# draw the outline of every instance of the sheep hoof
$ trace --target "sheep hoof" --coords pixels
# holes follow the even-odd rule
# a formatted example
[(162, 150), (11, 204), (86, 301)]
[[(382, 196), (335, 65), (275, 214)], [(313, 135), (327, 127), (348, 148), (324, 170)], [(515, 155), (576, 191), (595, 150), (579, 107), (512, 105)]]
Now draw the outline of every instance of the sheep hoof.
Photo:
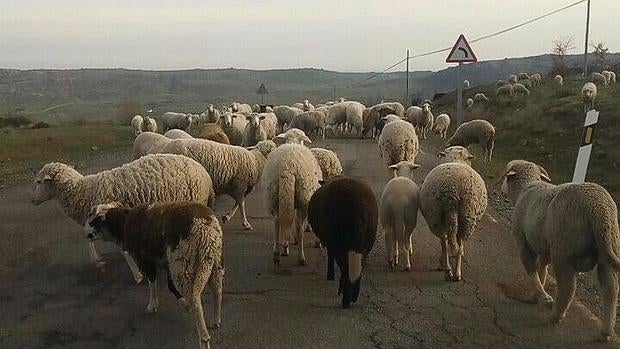
[(177, 302), (179, 306), (184, 307), (182, 308), (187, 308), (188, 306), (188, 304), (184, 297), (180, 297), (182, 298), (178, 298)]
[(144, 275), (142, 273), (138, 273), (140, 274), (134, 276), (134, 279), (136, 284), (140, 284), (144, 279)]
[(304, 259), (299, 259), (298, 261), (298, 265), (301, 266), (306, 266), (307, 264), (306, 260)]
[(105, 267), (106, 263), (106, 262), (102, 260), (98, 260), (94, 262), (95, 267), (100, 269), (104, 267)]
[(608, 343), (612, 342), (614, 334), (612, 332), (611, 334), (603, 333), (601, 337), (599, 339), (600, 342)]
[(153, 305), (149, 304), (146, 309), (146, 312), (149, 314), (154, 314), (158, 312), (158, 307)]
[(207, 329), (219, 329), (220, 325), (220, 323), (213, 323), (207, 327), (209, 328)]
[(253, 230), (253, 229), (252, 225), (248, 222), (244, 222), (243, 225), (246, 231), (247, 230)]
[(547, 307), (551, 307), (553, 305), (554, 301), (554, 300), (551, 296), (547, 294), (540, 297), (539, 296), (538, 303), (543, 305)]
[(274, 253), (273, 258), (273, 262), (274, 266), (276, 269), (280, 267), (280, 257), (279, 253), (275, 252)]
[(406, 271), (410, 271), (411, 270), (411, 266), (406, 266), (404, 270)]
[(229, 221), (231, 219), (229, 218), (225, 215), (223, 215), (221, 219), (223, 224), (224, 223), (225, 223)]
[(553, 315), (551, 318), (551, 323), (555, 325), (555, 324), (559, 324), (564, 317), (564, 316)]
[(318, 241), (315, 241), (314, 246), (316, 248), (321, 248), (321, 244), (320, 241), (316, 240)]

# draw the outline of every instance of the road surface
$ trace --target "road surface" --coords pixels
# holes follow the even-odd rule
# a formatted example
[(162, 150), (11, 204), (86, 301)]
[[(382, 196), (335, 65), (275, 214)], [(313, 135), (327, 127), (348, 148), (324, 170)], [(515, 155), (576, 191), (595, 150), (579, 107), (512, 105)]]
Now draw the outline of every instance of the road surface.
[[(282, 261), (283, 272), (273, 273), (271, 253), (272, 220), (262, 206), (262, 193), (259, 187), (248, 199), (248, 212), (255, 231), (243, 231), (238, 215), (224, 227), (226, 276), (221, 329), (211, 331), (213, 348), (504, 348), (578, 348), (617, 347), (596, 342), (600, 325), (593, 313), (579, 301), (573, 303), (565, 320), (555, 327), (549, 323), (550, 310), (524, 301), (532, 290), (520, 263), (505, 221), (491, 206), (476, 232), (466, 243), (463, 282), (446, 282), (442, 272), (436, 271), (441, 246), (421, 217), (414, 233), (413, 271), (390, 271), (387, 266), (383, 237), (380, 231), (365, 272), (360, 300), (350, 309), (341, 310), (336, 281), (326, 281), (326, 257), (323, 251), (312, 247), (313, 236), (306, 237), (308, 266), (296, 266), (296, 246), (291, 247), (291, 256)], [(37, 207), (29, 204), (29, 184), (5, 187), (0, 193), (0, 348), (195, 348), (197, 338), (191, 317), (180, 309), (162, 281), (159, 313), (147, 316), (148, 289), (147, 285), (134, 285), (128, 269), (114, 245), (103, 243), (99, 245), (108, 262), (102, 271), (90, 265), (81, 228), (63, 214), (57, 202), (49, 202)], [(329, 139), (317, 144), (335, 150), (341, 158), (346, 174), (368, 181), (378, 197), (389, 176), (380, 158), (374, 140)], [(429, 150), (418, 158), (422, 166), (416, 177), (417, 184), (437, 161)], [(92, 173), (130, 160), (128, 152), (111, 161), (86, 169)], [(220, 216), (233, 202), (227, 197), (221, 197), (215, 208)], [(211, 296), (205, 291), (204, 300), (207, 322), (211, 315)]]

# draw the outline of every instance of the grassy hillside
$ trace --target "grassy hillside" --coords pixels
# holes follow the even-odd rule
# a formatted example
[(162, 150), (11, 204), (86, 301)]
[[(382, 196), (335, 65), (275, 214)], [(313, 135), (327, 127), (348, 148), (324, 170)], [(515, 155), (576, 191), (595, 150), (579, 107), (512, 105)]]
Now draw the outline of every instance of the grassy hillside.
[[(487, 105), (477, 105), (470, 111), (465, 112), (466, 121), (478, 118), (487, 119), (496, 126), (497, 134), (493, 162), (488, 166), (481, 166), (483, 173), (498, 178), (507, 162), (513, 159), (525, 159), (539, 163), (549, 170), (555, 183), (567, 182), (571, 180), (579, 146), (584, 119), (583, 107), (580, 98), (580, 90), (584, 82), (581, 78), (574, 76), (566, 77), (563, 91), (556, 91), (551, 85), (551, 77), (547, 76), (542, 86), (532, 88), (530, 96), (501, 101), (495, 98), (495, 85), (490, 85), (475, 87), (465, 92), (465, 99), (479, 92), (484, 93), (492, 99)], [(620, 85), (599, 89), (595, 108), (600, 111), (599, 121), (594, 133), (594, 144), (588, 172), (587, 180), (603, 184), (613, 195), (617, 202), (620, 198), (620, 178), (617, 174), (620, 161)], [(435, 114), (445, 111), (454, 116), (455, 94), (452, 92), (436, 100)]]

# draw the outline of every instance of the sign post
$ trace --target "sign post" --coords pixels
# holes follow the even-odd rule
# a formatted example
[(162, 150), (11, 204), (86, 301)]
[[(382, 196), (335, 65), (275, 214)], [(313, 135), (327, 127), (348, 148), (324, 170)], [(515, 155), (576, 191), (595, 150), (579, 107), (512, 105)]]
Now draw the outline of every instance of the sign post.
[(593, 135), (594, 129), (598, 121), (599, 112), (595, 110), (591, 110), (587, 112), (583, 129), (581, 142), (576, 163), (572, 182), (579, 183), (583, 183), (585, 180), (590, 157), (592, 148)]
[(257, 91), (258, 92), (256, 93), (261, 95), (261, 105), (264, 104), (264, 95), (269, 93), (264, 84), (262, 82)]
[(472, 62), (477, 62), (477, 58), (463, 34), (461, 34), (454, 45), (445, 61), (448, 63), (458, 63), (459, 65), (457, 69), (457, 105), (456, 109), (457, 113), (457, 124), (459, 125), (463, 123), (463, 109), (462, 94), (463, 90), (462, 67), (463, 63)]

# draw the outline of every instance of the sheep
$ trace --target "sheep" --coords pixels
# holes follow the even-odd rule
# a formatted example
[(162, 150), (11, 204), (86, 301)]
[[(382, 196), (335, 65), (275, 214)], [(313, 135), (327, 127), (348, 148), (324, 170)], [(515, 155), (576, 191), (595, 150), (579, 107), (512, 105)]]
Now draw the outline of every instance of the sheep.
[(363, 128), (362, 135), (365, 137), (370, 131), (370, 135), (373, 139), (378, 136), (384, 125), (382, 118), (389, 114), (396, 114), (396, 109), (391, 106), (384, 104), (378, 104), (364, 110), (362, 116), (363, 124)]
[(293, 228), (295, 232), (295, 237), (299, 244), (298, 257), (298, 265), (306, 265), (303, 236), (310, 198), (319, 186), (319, 180), (322, 180), (322, 173), (318, 163), (312, 152), (304, 145), (288, 143), (278, 147), (269, 156), (264, 166), (261, 185), (264, 189), (265, 204), (270, 213), (274, 218), (273, 261), (275, 269), (280, 267), (280, 256), (287, 256), (289, 252), (289, 244)]
[(513, 89), (514, 93), (515, 96), (519, 95), (524, 96), (529, 96), (530, 94), (530, 92), (528, 88), (524, 85), (520, 83), (517, 83), (512, 85), (514, 90)]
[(463, 83), (463, 89), (467, 90), (468, 89), (470, 88), (470, 82), (468, 80), (464, 80)]
[(506, 82), (502, 80), (498, 80), (496, 83), (496, 88), (502, 87), (503, 86), (507, 84)]
[(209, 140), (224, 144), (230, 144), (228, 137), (220, 125), (215, 123), (208, 123), (194, 128), (193, 133), (197, 139), (198, 138), (205, 139)]
[(459, 146), (451, 146), (438, 153), (438, 156), (440, 160), (440, 163), (453, 162), (460, 162), (465, 164), (471, 167), (474, 157), (465, 147)]
[(423, 139), (427, 139), (428, 132), (433, 128), (434, 117), (431, 110), (431, 106), (427, 103), (424, 103), (421, 108), (416, 106), (413, 106), (407, 109), (406, 115), (406, 119), (419, 131)]
[(296, 114), (297, 115), (303, 113), (303, 110), (283, 105), (279, 106), (273, 107), (273, 109), (278, 121), (278, 125), (280, 130), (284, 130), (284, 126), (290, 124)]
[(562, 76), (562, 75), (557, 74), (559, 75), (555, 75), (553, 80), (556, 88), (561, 89), (563, 86), (564, 80)]
[(146, 311), (151, 314), (157, 313), (159, 306), (157, 269), (165, 269), (168, 276), (168, 288), (178, 301), (194, 318), (201, 348), (209, 348), (210, 336), (206, 326), (201, 297), (204, 287), (208, 283), (213, 295), (214, 321), (211, 328), (218, 328), (221, 322), (221, 307), (224, 272), (222, 244), (222, 230), (212, 210), (203, 204), (190, 202), (176, 202), (143, 205), (133, 208), (119, 207), (115, 204), (104, 204), (93, 207), (84, 225), (86, 237), (91, 241), (101, 240), (114, 242), (129, 252), (149, 281), (150, 296)]
[(446, 143), (446, 147), (457, 145), (468, 147), (470, 144), (475, 143), (479, 144), (484, 150), (484, 162), (487, 163), (491, 161), (495, 137), (495, 129), (492, 124), (485, 120), (480, 119), (476, 119), (464, 123), (460, 125)]
[(134, 133), (135, 137), (136, 136), (143, 132), (144, 124), (144, 118), (140, 115), (136, 115), (132, 118), (131, 123), (131, 125), (133, 129)]
[(215, 108), (213, 104), (209, 104), (206, 111), (201, 115), (201, 120), (203, 120), (203, 124), (214, 123), (218, 122), (219, 121), (221, 116), (221, 112), (217, 109)]
[(380, 157), (382, 157), (387, 167), (396, 164), (401, 161), (414, 161), (419, 151), (419, 142), (414, 127), (408, 122), (401, 120), (397, 120), (387, 124), (379, 137), (378, 144)]
[(474, 95), (474, 101), (477, 103), (487, 103), (489, 102), (489, 98), (483, 93), (478, 93)]
[(164, 136), (171, 139), (190, 139), (195, 138), (192, 136), (188, 133), (182, 130), (178, 129), (171, 129), (164, 133)]
[(362, 103), (354, 101), (343, 102), (346, 103), (346, 122), (353, 130), (353, 127), (360, 137), (362, 136), (363, 124), (363, 114), (366, 107)]
[(331, 125), (333, 128), (342, 127), (344, 126), (347, 120), (347, 103), (339, 102), (329, 107), (328, 112), (326, 116), (326, 121), (327, 125)]
[(605, 76), (599, 73), (595, 72), (594, 72), (591, 74), (590, 81), (591, 82), (597, 85), (607, 86), (608, 85), (608, 81)]
[(338, 176), (341, 176), (343, 172), (343, 169), (340, 161), (336, 153), (330, 150), (325, 149), (321, 148), (311, 148), (310, 150), (315, 157), (318, 163), (322, 173), (322, 177), (324, 181), (328, 181)]
[(594, 108), (594, 103), (596, 99), (597, 95), (597, 87), (593, 82), (588, 82), (583, 85), (581, 92), (581, 97), (583, 102), (584, 108), (584, 113), (585, 113)]
[(310, 111), (304, 112), (295, 116), (290, 123), (289, 128), (296, 128), (300, 129), (308, 135), (322, 135), (323, 140), (325, 137), (326, 115), (321, 111), (316, 109), (314, 111)]
[[(459, 161), (443, 163), (435, 167), (428, 173), (423, 182), (420, 193), (420, 208), (431, 232), (440, 238), (441, 248), (440, 268), (445, 272), (446, 281), (460, 281), (462, 277), (461, 266), (464, 253), (464, 241), (473, 234), (477, 224), (485, 213), (488, 201), (485, 183), (481, 176), (469, 166)], [(455, 271), (451, 268), (449, 254), (456, 255)]]
[(502, 96), (507, 96), (512, 97), (514, 94), (514, 90), (513, 85), (509, 84), (506, 84), (496, 89), (496, 95), (498, 98)]
[(246, 116), (251, 114), (252, 113), (252, 109), (250, 105), (243, 103), (233, 102), (230, 106), (231, 111), (234, 113), (242, 114)]
[(251, 107), (253, 113), (260, 113), (260, 105), (256, 104), (253, 104)]
[[(536, 287), (535, 299), (544, 304), (553, 304), (551, 323), (557, 323), (564, 318), (574, 296), (577, 273), (591, 271), (596, 265), (598, 279), (600, 283), (603, 313), (601, 339), (610, 342), (614, 334), (618, 293), (618, 278), (617, 273), (620, 269), (620, 236), (616, 203), (606, 189), (596, 183), (569, 183), (557, 185), (552, 184), (547, 171), (537, 164), (522, 160), (513, 160), (507, 164), (502, 180), (502, 191), (514, 207), (512, 217), (511, 231), (520, 250), (521, 262)], [(555, 300), (545, 291), (544, 286), (549, 263), (553, 267), (557, 283)]]
[(154, 132), (156, 133), (158, 129), (157, 127), (157, 123), (155, 119), (151, 117), (147, 116), (145, 116), (144, 119), (144, 124), (142, 131), (145, 132)]
[(190, 127), (192, 122), (192, 118), (191, 114), (178, 113), (174, 112), (165, 112), (160, 118), (162, 126), (162, 131), (165, 132), (169, 130), (174, 128), (184, 130), (188, 130)]
[(542, 75), (539, 73), (535, 73), (530, 76), (530, 81), (532, 86), (539, 86), (542, 82)]
[(519, 73), (517, 77), (518, 81), (527, 80), (531, 79), (530, 78), (529, 74), (527, 73)]
[(243, 227), (247, 230), (254, 230), (247, 218), (245, 207), (245, 199), (258, 183), (267, 157), (276, 147), (275, 142), (268, 140), (262, 141), (250, 150), (237, 146), (228, 145), (202, 139), (178, 139), (171, 141), (162, 148), (160, 152), (163, 153), (184, 155), (195, 160), (205, 168), (211, 175), (213, 182), (213, 188), (216, 195), (227, 194), (235, 200), (235, 205), (222, 218), (223, 223), (230, 221), (240, 206), (243, 222)]
[(303, 145), (306, 143), (311, 143), (311, 141), (303, 131), (299, 129), (295, 128), (290, 128), (285, 132), (278, 135), (274, 138), (274, 141), (283, 140), (284, 143), (290, 143)]
[[(127, 207), (132, 207), (142, 204), (188, 200), (203, 203), (213, 208), (214, 194), (212, 181), (208, 172), (194, 160), (182, 156), (172, 155), (148, 155), (122, 166), (95, 174), (85, 176), (66, 164), (58, 163), (49, 163), (43, 166), (35, 178), (35, 188), (32, 203), (37, 206), (48, 200), (58, 200), (65, 214), (81, 226), (85, 223), (89, 208), (102, 203), (117, 202)], [(92, 262), (99, 266), (103, 264), (93, 242), (89, 242), (89, 254)], [(136, 266), (127, 253), (123, 252), (137, 283), (143, 278)]]
[(135, 138), (133, 145), (133, 151), (134, 159), (137, 159), (145, 155), (157, 153), (159, 149), (160, 149), (172, 139), (158, 133), (150, 132), (143, 132)]
[(255, 145), (260, 141), (274, 138), (276, 134), (277, 119), (274, 113), (252, 113), (251, 115), (246, 117), (247, 123), (244, 130), (242, 140), (242, 146), (246, 147)]
[(615, 84), (616, 82), (616, 73), (612, 71), (609, 71), (605, 70), (600, 73), (605, 77), (607, 81), (607, 85)]
[(449, 128), (451, 120), (450, 119), (449, 115), (445, 113), (443, 113), (439, 115), (435, 119), (433, 131), (442, 138), (445, 139), (447, 136), (447, 132)]
[(419, 206), (419, 197), (420, 191), (418, 186), (413, 180), (413, 171), (420, 166), (411, 162), (403, 161), (389, 167), (394, 173), (394, 177), (385, 185), (380, 199), (379, 212), (380, 221), (385, 233), (385, 241), (389, 267), (396, 268), (399, 264), (399, 248), (404, 249), (405, 269), (407, 271), (411, 269), (411, 258), (413, 255), (412, 238), (412, 234), (417, 224), (417, 214)]
[(509, 75), (507, 78), (508, 83), (511, 84), (515, 84), (519, 81), (518, 80), (516, 75)]
[(465, 103), (466, 109), (469, 110), (474, 106), (474, 100), (472, 98), (468, 98)]
[(378, 216), (378, 206), (372, 189), (363, 181), (345, 177), (339, 177), (323, 184), (312, 196), (309, 205), (309, 222), (314, 233), (327, 250), (328, 256), (327, 279), (334, 280), (334, 260), (338, 265), (340, 272), (340, 277), (338, 293), (342, 295), (342, 308), (349, 308), (352, 302), (356, 302), (359, 296), (361, 280), (366, 259), (375, 244)]
[(302, 110), (305, 111), (311, 111), (315, 110), (315, 106), (310, 103), (309, 100), (305, 99), (303, 103), (303, 107)]
[(243, 114), (226, 112), (221, 117), (219, 123), (223, 130), (227, 136), (231, 145), (241, 145), (243, 140), (243, 136), (245, 128), (247, 122), (246, 115)]

